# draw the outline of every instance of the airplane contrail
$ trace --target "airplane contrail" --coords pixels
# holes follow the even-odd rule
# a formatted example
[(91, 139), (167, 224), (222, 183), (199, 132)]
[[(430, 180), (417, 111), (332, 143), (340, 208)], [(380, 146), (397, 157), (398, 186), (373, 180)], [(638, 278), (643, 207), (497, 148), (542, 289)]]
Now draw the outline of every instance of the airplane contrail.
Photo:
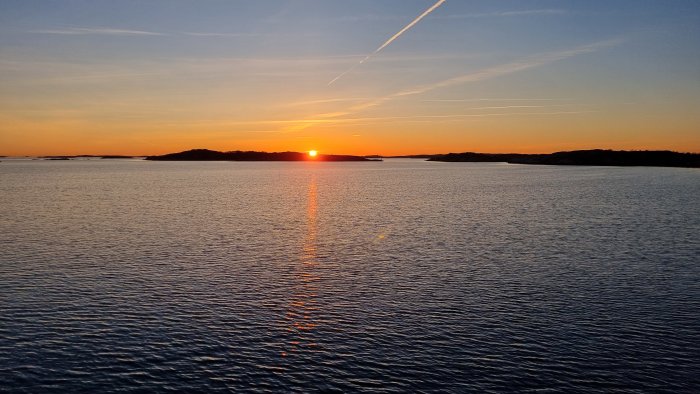
[[(430, 84), (406, 89), (362, 103), (352, 106), (343, 111), (320, 114), (310, 119), (283, 121), (287, 123), (299, 123), (291, 131), (298, 131), (317, 124), (325, 123), (343, 122), (347, 120), (343, 116), (355, 114), (366, 109), (378, 106), (395, 99), (422, 94), (437, 89), (486, 80), (503, 76), (543, 66), (559, 61), (585, 54), (592, 53), (619, 45), (625, 41), (622, 37), (592, 43), (564, 50), (535, 55), (508, 63), (497, 65)], [(531, 114), (557, 114), (580, 113), (581, 111), (559, 111), (555, 112), (528, 113)], [(501, 113), (492, 115), (486, 114), (466, 114), (461, 116), (467, 117), (503, 115)]]
[(374, 51), (368, 55), (358, 63), (354, 65), (349, 69), (339, 75), (328, 83), (327, 85), (330, 86), (345, 75), (349, 73), (385, 48), (425, 17), (436, 9), (447, 0), (439, 0), (420, 15), (398, 32), (395, 34)]

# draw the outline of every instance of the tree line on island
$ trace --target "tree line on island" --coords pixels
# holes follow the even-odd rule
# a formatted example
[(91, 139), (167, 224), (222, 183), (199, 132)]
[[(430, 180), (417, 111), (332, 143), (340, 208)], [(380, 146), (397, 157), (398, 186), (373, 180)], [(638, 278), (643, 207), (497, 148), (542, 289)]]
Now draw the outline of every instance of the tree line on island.
[(313, 159), (307, 153), (295, 152), (278, 152), (238, 151), (223, 152), (204, 149), (195, 149), (187, 151), (156, 156), (148, 156), (145, 160), (164, 161), (361, 161), (377, 161), (386, 158), (420, 158), (430, 161), (453, 162), (502, 162), (518, 164), (563, 165), (609, 166), (651, 166), (674, 167), (689, 167), (700, 168), (700, 153), (684, 153), (669, 151), (620, 151), (599, 149), (557, 152), (549, 154), (520, 154), (516, 153), (500, 154), (467, 152), (429, 155), (395, 156), (381, 156), (377, 155), (365, 156), (341, 155), (319, 155)]

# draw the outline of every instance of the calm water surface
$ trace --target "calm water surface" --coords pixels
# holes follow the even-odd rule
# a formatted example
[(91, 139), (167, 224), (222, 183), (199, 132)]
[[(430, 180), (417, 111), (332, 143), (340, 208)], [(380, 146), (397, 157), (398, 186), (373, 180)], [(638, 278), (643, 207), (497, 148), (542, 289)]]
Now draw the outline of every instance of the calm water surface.
[(0, 174), (0, 392), (274, 391), (473, 392), (544, 391), (561, 392), (700, 392), (700, 171), (695, 169), (529, 166), (483, 163), (433, 163), (414, 160), (390, 160), (374, 163), (189, 163), (104, 160), (58, 162), (2, 160)]

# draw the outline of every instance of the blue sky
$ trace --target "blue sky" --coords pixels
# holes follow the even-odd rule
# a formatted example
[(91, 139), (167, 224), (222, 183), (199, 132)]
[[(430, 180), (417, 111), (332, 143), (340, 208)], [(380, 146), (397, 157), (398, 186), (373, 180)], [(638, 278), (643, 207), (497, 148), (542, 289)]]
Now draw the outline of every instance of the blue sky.
[[(476, 150), (507, 151), (544, 151), (597, 147), (691, 150), (700, 151), (700, 119), (695, 110), (700, 105), (700, 1), (446, 1), (364, 63), (358, 63), (430, 7), (434, 0), (102, 1), (4, 1), (0, 3), (0, 118), (0, 144), (11, 154), (65, 153), (69, 150), (111, 152), (152, 153), (197, 146), (219, 149), (253, 149), (276, 150), (315, 148), (343, 153), (408, 153)], [(329, 81), (353, 68), (330, 86)]]

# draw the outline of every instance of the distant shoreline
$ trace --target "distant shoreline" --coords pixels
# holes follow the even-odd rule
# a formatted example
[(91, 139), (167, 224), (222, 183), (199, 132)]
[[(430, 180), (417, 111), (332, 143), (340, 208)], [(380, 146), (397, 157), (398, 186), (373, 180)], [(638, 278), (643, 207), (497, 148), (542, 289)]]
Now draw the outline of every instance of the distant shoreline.
[(643, 166), (700, 168), (700, 153), (682, 153), (670, 151), (620, 151), (596, 149), (594, 150), (586, 150), (557, 152), (549, 154), (490, 154), (469, 152), (444, 154), (431, 156), (427, 161), (458, 162), (504, 162), (514, 164), (552, 165), (612, 166)]
[[(33, 160), (113, 159), (143, 159), (153, 161), (303, 161), (364, 162), (379, 161), (390, 158), (406, 158), (440, 162), (497, 162), (515, 164), (584, 166), (644, 166), (661, 167), (700, 168), (700, 153), (684, 153), (664, 150), (652, 151), (647, 150), (631, 151), (595, 149), (590, 150), (565, 151), (546, 154), (501, 153), (482, 153), (470, 152), (439, 154), (404, 155), (396, 156), (370, 155), (363, 156), (349, 155), (320, 155), (313, 157), (304, 152), (280, 152), (234, 151), (224, 152), (205, 149), (194, 149), (186, 151), (161, 155), (143, 156), (108, 155), (71, 155), (37, 156)], [(12, 158), (12, 156), (0, 156), (0, 158)]]

